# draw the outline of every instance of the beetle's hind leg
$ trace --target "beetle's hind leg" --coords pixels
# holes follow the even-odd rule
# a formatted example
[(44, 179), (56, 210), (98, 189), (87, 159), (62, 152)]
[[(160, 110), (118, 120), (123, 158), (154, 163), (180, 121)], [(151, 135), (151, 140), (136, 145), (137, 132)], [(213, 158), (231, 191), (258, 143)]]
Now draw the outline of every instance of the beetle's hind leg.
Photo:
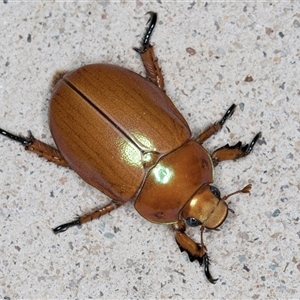
[(147, 12), (150, 16), (149, 22), (148, 20), (149, 25), (147, 29), (140, 48), (132, 48), (140, 54), (143, 63), (146, 71), (146, 76), (148, 80), (149, 80), (163, 90), (164, 90), (164, 81), (161, 69), (158, 64), (158, 61), (155, 55), (153, 47), (150, 43), (150, 38), (154, 29), (157, 19), (157, 14), (153, 12)]
[(34, 138), (34, 137), (30, 131), (29, 130), (29, 135), (28, 137), (18, 136), (11, 133), (0, 128), (0, 134), (1, 134), (11, 139), (20, 143), (24, 146), (26, 151), (27, 150), (33, 152), (46, 159), (49, 161), (61, 166), (67, 167), (69, 165), (68, 164), (58, 150)]
[(226, 160), (232, 160), (240, 158), (246, 156), (252, 151), (254, 146), (259, 138), (261, 137), (261, 133), (258, 133), (249, 144), (242, 146), (242, 143), (240, 142), (233, 146), (229, 146), (229, 144), (226, 145), (214, 151), (212, 155), (212, 159), (215, 167), (219, 162)]
[(99, 218), (104, 215), (111, 212), (112, 211), (122, 205), (119, 202), (113, 201), (111, 203), (105, 206), (100, 209), (89, 214), (81, 217), (71, 222), (65, 223), (53, 229), (53, 231), (55, 234), (60, 233), (65, 231), (69, 228), (75, 226), (81, 225), (82, 224), (93, 220)]

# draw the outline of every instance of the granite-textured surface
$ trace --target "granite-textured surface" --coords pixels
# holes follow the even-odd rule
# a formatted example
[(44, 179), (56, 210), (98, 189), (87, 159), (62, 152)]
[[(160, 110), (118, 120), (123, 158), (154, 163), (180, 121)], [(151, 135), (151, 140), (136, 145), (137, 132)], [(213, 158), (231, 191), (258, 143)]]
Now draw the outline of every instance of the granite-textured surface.
[[(97, 221), (87, 224), (80, 229), (75, 227), (56, 237), (50, 229), (109, 201), (104, 195), (84, 182), (72, 171), (52, 164), (24, 151), (20, 145), (1, 136), (0, 141), (0, 273), (0, 297), (7, 299), (93, 298), (114, 299), (227, 299), (300, 298), (300, 228), (299, 224), (300, 154), (300, 6), (298, 1), (271, 2), (251, 1), (246, 3), (224, 1), (220, 2), (144, 2), (140, 1), (102, 2), (26, 2), (5, 0), (0, 5), (1, 24), (0, 39), (0, 126), (15, 133), (25, 134), (29, 128), (36, 137), (53, 145), (48, 125), (47, 115), (52, 75), (58, 70), (70, 70), (85, 64), (96, 62), (107, 62), (120, 65), (141, 73), (143, 69), (139, 57), (131, 48), (139, 45), (147, 19), (144, 14), (150, 10), (158, 12), (159, 22), (152, 39), (165, 77), (166, 91), (187, 120), (195, 134), (219, 118), (234, 101), (238, 108), (223, 130), (204, 145), (210, 151), (226, 143), (249, 142), (257, 132), (262, 131), (263, 136), (250, 156), (237, 162), (225, 162), (215, 169), (215, 183), (225, 195), (249, 183), (254, 184), (251, 196), (238, 195), (230, 199), (230, 206), (236, 213), (230, 215), (219, 231), (205, 232), (205, 239), (211, 259), (211, 273), (220, 280), (214, 285), (208, 283), (196, 262), (190, 263), (186, 254), (179, 252), (170, 227), (150, 223), (139, 216), (130, 203)], [(192, 231), (196, 240), (200, 238), (198, 229)]]

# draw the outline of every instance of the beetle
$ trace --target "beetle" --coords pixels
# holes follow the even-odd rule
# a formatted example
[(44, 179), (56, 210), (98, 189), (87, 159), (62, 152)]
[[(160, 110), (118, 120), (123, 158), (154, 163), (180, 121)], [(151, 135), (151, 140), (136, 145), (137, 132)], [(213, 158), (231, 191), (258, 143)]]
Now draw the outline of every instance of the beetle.
[[(56, 82), (50, 102), (49, 115), (50, 130), (56, 145), (57, 149), (34, 138), (30, 131), (28, 137), (16, 135), (0, 128), (1, 134), (22, 144), (26, 149), (58, 165), (71, 168), (85, 181), (113, 199), (109, 204), (88, 214), (54, 228), (53, 233), (61, 233), (73, 226), (80, 225), (109, 213), (127, 202), (132, 201), (139, 214), (151, 222), (171, 225), (175, 233), (175, 239), (181, 251), (186, 251), (191, 261), (196, 260), (202, 265), (207, 279), (212, 283), (216, 282), (209, 272), (209, 260), (203, 236), (204, 229), (217, 229), (227, 217), (228, 211), (232, 211), (225, 202), (231, 196), (238, 193), (250, 193), (251, 184), (226, 196), (221, 197), (219, 189), (212, 185), (214, 168), (222, 161), (239, 159), (248, 155), (262, 134), (258, 133), (249, 144), (243, 145), (239, 142), (233, 146), (226, 145), (217, 149), (211, 154), (202, 146), (203, 142), (219, 131), (234, 112), (236, 105), (232, 104), (219, 121), (211, 125), (194, 139), (187, 122), (164, 91), (164, 80), (151, 44), (150, 39), (157, 20), (157, 13), (149, 12), (150, 18), (140, 48), (134, 48), (140, 55), (146, 71), (146, 78), (119, 66), (107, 64), (90, 64), (60, 75)], [(193, 227), (200, 226), (200, 243), (197, 243), (186, 234), (186, 225)]]

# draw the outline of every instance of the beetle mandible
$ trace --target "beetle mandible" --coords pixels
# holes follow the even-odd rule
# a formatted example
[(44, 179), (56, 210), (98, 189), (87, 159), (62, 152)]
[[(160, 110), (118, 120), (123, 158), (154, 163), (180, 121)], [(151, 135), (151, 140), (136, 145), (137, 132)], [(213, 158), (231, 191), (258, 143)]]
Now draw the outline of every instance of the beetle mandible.
[[(164, 81), (150, 39), (157, 20), (157, 13), (149, 12), (150, 17), (148, 26), (140, 48), (134, 48), (140, 55), (146, 71), (146, 79), (127, 69), (108, 64), (91, 64), (61, 75), (56, 82), (50, 103), (49, 114), (50, 129), (57, 148), (52, 147), (34, 138), (29, 130), (29, 137), (18, 136), (0, 128), (1, 134), (22, 144), (25, 148), (58, 165), (71, 168), (85, 181), (101, 191), (112, 199), (111, 203), (89, 214), (54, 228), (52, 232), (57, 233), (65, 231), (70, 227), (83, 224), (106, 214), (130, 201), (134, 201), (135, 208), (143, 217), (152, 222), (171, 225), (175, 233), (175, 239), (180, 249), (187, 252), (191, 261), (197, 260), (204, 268), (205, 275), (212, 284), (216, 281), (211, 275), (209, 269), (209, 259), (203, 237), (204, 229), (217, 229), (226, 218), (229, 209), (225, 201), (229, 197), (238, 193), (250, 193), (251, 184), (222, 198), (220, 192), (213, 184), (213, 168), (222, 161), (242, 158), (251, 152), (261, 133), (256, 134), (252, 141), (244, 146), (239, 142), (233, 146), (226, 145), (217, 149), (211, 154), (202, 146), (203, 142), (219, 131), (227, 120), (234, 112), (236, 105), (231, 105), (224, 115), (222, 119), (210, 126), (196, 138), (192, 138), (188, 124), (164, 91)], [(191, 227), (200, 226), (200, 243), (197, 243), (186, 234), (186, 224)]]

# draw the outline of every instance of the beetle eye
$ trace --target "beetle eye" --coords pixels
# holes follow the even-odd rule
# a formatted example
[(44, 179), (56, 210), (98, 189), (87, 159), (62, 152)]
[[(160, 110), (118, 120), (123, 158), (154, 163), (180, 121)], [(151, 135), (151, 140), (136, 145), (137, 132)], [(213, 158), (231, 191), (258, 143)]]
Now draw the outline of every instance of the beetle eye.
[(213, 194), (219, 199), (221, 198), (220, 192), (219, 189), (214, 186), (210, 186), (210, 189)]
[(202, 224), (200, 221), (193, 217), (189, 217), (186, 219), (186, 223), (191, 227), (195, 227), (198, 226)]

